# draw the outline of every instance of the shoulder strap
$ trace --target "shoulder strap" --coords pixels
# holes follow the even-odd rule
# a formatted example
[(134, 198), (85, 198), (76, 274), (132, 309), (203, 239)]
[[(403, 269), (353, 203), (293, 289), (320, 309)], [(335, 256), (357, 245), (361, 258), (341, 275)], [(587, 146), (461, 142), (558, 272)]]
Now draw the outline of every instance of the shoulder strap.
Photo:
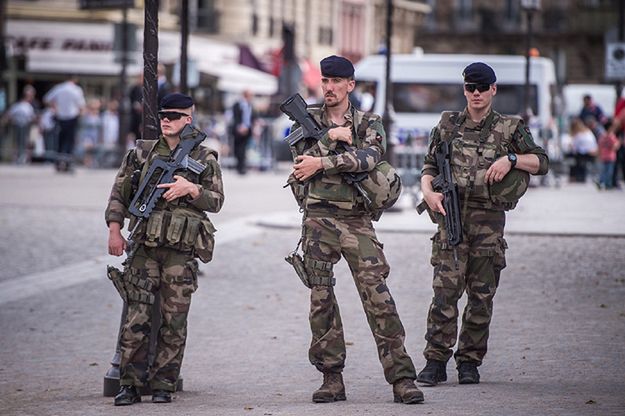
[(456, 111), (446, 111), (442, 113), (441, 120), (443, 123), (446, 119), (450, 121), (449, 122), (455, 124), (451, 134), (446, 134), (446, 129), (441, 129), (441, 139), (446, 142), (451, 143), (456, 136), (461, 126), (464, 122), (466, 118), (463, 113)]

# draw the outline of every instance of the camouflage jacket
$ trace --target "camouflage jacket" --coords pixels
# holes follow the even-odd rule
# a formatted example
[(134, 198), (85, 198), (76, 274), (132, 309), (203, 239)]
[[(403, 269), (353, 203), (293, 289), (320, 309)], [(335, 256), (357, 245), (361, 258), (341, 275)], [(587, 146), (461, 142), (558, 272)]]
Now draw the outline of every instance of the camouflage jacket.
[[(349, 108), (345, 115), (345, 122), (343, 126), (352, 128), (352, 142), (351, 146), (330, 139), (327, 133), (318, 141), (309, 139), (298, 142), (292, 150), (294, 160), (299, 155), (306, 155), (321, 157), (323, 170), (305, 183), (300, 182), (292, 176), (288, 179), (291, 184), (296, 183), (295, 189), (300, 188), (300, 195), (294, 190), (302, 208), (306, 209), (309, 215), (319, 214), (324, 215), (329, 213), (335, 215), (361, 215), (365, 213), (363, 202), (354, 187), (346, 182), (340, 174), (344, 172), (356, 172), (371, 171), (381, 159), (386, 149), (386, 137), (380, 116), (370, 113), (365, 113), (356, 109), (350, 104)], [(322, 127), (337, 127), (328, 118), (324, 106), (309, 106), (308, 111)], [(296, 124), (293, 129), (297, 128)]]
[[(190, 171), (181, 171), (177, 173), (188, 180), (201, 186), (201, 193), (195, 200), (187, 196), (168, 202), (162, 198), (158, 201), (154, 211), (173, 211), (180, 208), (190, 212), (195, 212), (197, 216), (205, 217), (205, 211), (212, 212), (218, 212), (222, 207), (224, 200), (224, 194), (221, 171), (217, 159), (217, 152), (205, 146), (199, 145), (190, 154), (189, 156), (207, 167), (198, 175)], [(117, 222), (123, 226), (125, 218), (129, 218), (128, 207), (133, 196), (130, 190), (130, 183), (132, 175), (135, 170), (140, 170), (144, 176), (151, 162), (157, 158), (169, 158), (171, 151), (165, 139), (161, 136), (158, 140), (138, 140), (136, 148), (127, 152), (118, 171), (111, 191), (107, 208), (105, 212), (105, 218), (107, 225), (111, 222)]]
[(536, 154), (539, 160), (539, 169), (536, 175), (545, 175), (548, 170), (548, 158), (544, 150), (539, 146), (535, 144), (531, 134), (521, 118), (516, 116), (504, 116), (492, 110), (480, 123), (472, 121), (466, 109), (462, 112), (443, 112), (439, 124), (431, 131), (429, 148), (425, 158), (422, 174), (436, 176), (439, 172), (436, 162), (435, 153), (437, 147), (443, 139), (451, 143), (451, 161), (453, 177), (458, 186), (460, 195), (467, 200), (469, 206), (497, 209), (502, 207), (493, 206), (489, 192), (489, 187), (485, 180), (486, 171), (496, 160), (510, 152), (518, 154)]

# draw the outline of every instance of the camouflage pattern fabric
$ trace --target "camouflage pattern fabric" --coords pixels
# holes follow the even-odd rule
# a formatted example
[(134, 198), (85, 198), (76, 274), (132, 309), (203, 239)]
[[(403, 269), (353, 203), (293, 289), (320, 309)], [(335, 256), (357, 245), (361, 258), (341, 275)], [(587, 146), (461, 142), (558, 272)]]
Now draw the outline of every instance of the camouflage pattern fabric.
[[(343, 126), (352, 127), (352, 146), (330, 140), (328, 134), (324, 135), (319, 141), (313, 140), (301, 140), (296, 146), (291, 148), (294, 160), (299, 155), (308, 155), (322, 158), (323, 171), (307, 182), (306, 198), (301, 194), (304, 192), (299, 181), (293, 177), (289, 178), (289, 182), (299, 203), (309, 212), (326, 213), (343, 216), (360, 215), (367, 215), (364, 203), (353, 186), (346, 183), (339, 173), (344, 172), (360, 172), (373, 170), (384, 154), (386, 147), (386, 137), (380, 116), (370, 113), (364, 113), (355, 109), (350, 103)], [(313, 117), (322, 127), (330, 127), (334, 125), (326, 118), (325, 107), (312, 106), (308, 110)], [(298, 128), (296, 123), (292, 129)]]
[[(383, 367), (386, 380), (391, 384), (402, 378), (416, 379), (414, 366), (404, 346), (405, 332), (397, 312), (395, 303), (386, 284), (390, 269), (383, 252), (383, 246), (377, 239), (370, 219), (366, 217), (335, 218), (331, 217), (310, 217), (305, 219), (303, 245), (306, 270), (309, 275), (325, 279), (334, 277), (331, 268), (320, 266), (325, 263), (336, 264), (343, 255), (350, 268), (378, 349), (378, 355)], [(341, 372), (345, 364), (346, 351), (341, 318), (333, 287), (329, 285), (312, 285), (311, 292), (310, 321), (312, 340), (309, 352), (309, 360), (320, 372)], [(311, 266), (311, 260), (318, 260), (319, 267)]]
[(428, 313), (426, 338), (427, 344), (424, 351), (425, 358), (447, 362), (450, 358), (458, 335), (457, 326), (458, 311), (457, 302), (466, 290), (467, 296), (467, 304), (462, 317), (462, 326), (459, 337), (458, 347), (455, 356), (457, 363), (468, 361), (480, 364), (487, 350), (490, 323), (493, 310), (493, 301), (499, 282), (501, 270), (506, 267), (505, 256), (506, 243), (503, 237), (505, 215), (504, 211), (469, 209), (463, 225), (464, 241), (456, 248), (458, 256), (458, 270), (456, 270), (452, 249), (446, 242), (445, 229), (442, 215), (437, 213), (438, 223), (438, 230), (433, 238), (431, 263), (434, 268), (433, 290), (434, 296)]
[[(120, 345), (122, 353), (120, 368), (122, 385), (143, 386), (149, 379), (151, 388), (174, 391), (182, 360), (186, 339), (187, 316), (192, 294), (197, 287), (197, 266), (196, 257), (205, 262), (211, 261), (214, 244), (213, 234), (215, 230), (205, 212), (219, 212), (225, 200), (221, 172), (215, 151), (201, 144), (190, 153), (190, 157), (207, 166), (199, 175), (184, 169), (176, 173), (200, 187), (200, 194), (195, 200), (187, 196), (168, 202), (163, 198), (159, 200), (148, 221), (144, 221), (135, 236), (135, 243), (139, 245), (136, 253), (126, 273), (130, 273), (129, 282), (146, 282), (150, 284), (135, 284), (128, 296), (128, 312), (126, 321), (123, 325)], [(130, 183), (133, 172), (138, 171), (145, 175), (151, 162), (157, 158), (169, 158), (171, 150), (162, 136), (157, 140), (137, 140), (137, 147), (126, 154), (113, 185), (105, 215), (106, 223), (117, 222), (123, 226), (125, 218), (129, 216), (127, 208), (132, 198)], [(150, 371), (147, 361), (152, 305), (147, 302), (155, 296), (160, 296), (162, 323), (157, 342), (155, 359)], [(129, 229), (133, 227), (136, 218), (131, 218)]]
[(187, 328), (187, 320), (192, 294), (197, 288), (197, 263), (190, 254), (167, 248), (152, 248), (141, 246), (137, 251), (129, 270), (132, 275), (150, 282), (152, 289), (148, 294), (160, 297), (160, 302), (162, 322), (157, 341), (155, 358), (151, 368), (147, 368), (152, 305), (135, 301), (129, 299), (127, 317), (122, 329), (120, 343), (121, 351), (120, 374), (120, 385), (142, 386), (148, 383), (152, 389), (161, 389), (173, 392), (179, 375), (186, 342)]
[[(151, 161), (157, 158), (168, 158), (171, 150), (162, 136), (158, 141), (150, 140), (138, 140), (136, 148), (129, 151), (124, 158), (116, 176), (111, 192), (108, 205), (105, 214), (107, 224), (112, 221), (117, 222), (123, 225), (124, 219), (129, 217), (128, 206), (132, 197), (129, 191), (132, 174), (136, 170), (141, 170), (145, 173)], [(215, 151), (201, 144), (190, 153), (190, 157), (205, 165), (206, 169), (199, 175), (189, 171), (181, 171), (177, 173), (192, 182), (199, 184), (203, 188), (201, 193), (194, 201), (188, 196), (168, 202), (161, 198), (157, 204), (155, 210), (171, 210), (177, 207), (188, 207), (200, 213), (204, 211), (217, 212), (221, 209), (224, 201), (224, 194), (221, 170), (217, 160)]]
[[(464, 240), (456, 249), (458, 256), (458, 270), (453, 257), (453, 250), (447, 244), (443, 215), (429, 211), (438, 224), (438, 230), (433, 238), (431, 262), (434, 268), (433, 290), (434, 294), (428, 315), (424, 358), (446, 362), (451, 358), (452, 350), (458, 338), (458, 346), (455, 356), (457, 364), (467, 361), (480, 365), (486, 352), (493, 307), (493, 301), (499, 282), (501, 270), (506, 266), (505, 257), (506, 243), (504, 239), (505, 213), (506, 205), (492, 200), (489, 187), (485, 180), (486, 171), (494, 161), (510, 152), (521, 154), (535, 154), (539, 160), (539, 169), (536, 175), (544, 175), (548, 169), (548, 159), (543, 149), (535, 144), (529, 131), (520, 118), (500, 115), (492, 110), (480, 123), (473, 122), (465, 109), (462, 113), (444, 112), (439, 123), (432, 131), (422, 174), (435, 176), (439, 173), (434, 154), (442, 139), (451, 143), (451, 156), (452, 172), (459, 189), (463, 214), (462, 221)], [(462, 326), (458, 337), (457, 323), (458, 313), (457, 302), (466, 290), (468, 301), (462, 317)]]
[[(548, 158), (544, 150), (535, 144), (530, 132), (519, 117), (513, 116), (504, 116), (492, 110), (481, 123), (477, 123), (470, 119), (465, 109), (463, 113), (451, 112), (444, 112), (438, 125), (432, 130), (428, 152), (425, 158), (422, 174), (435, 176), (439, 173), (435, 158), (435, 150), (442, 139), (451, 142), (452, 158), (452, 172), (459, 189), (462, 200), (468, 192), (468, 205), (480, 208), (498, 209), (503, 210), (507, 207), (494, 203), (490, 195), (490, 188), (485, 181), (485, 173), (494, 161), (510, 152), (518, 154), (534, 154), (538, 157), (540, 166), (537, 175), (545, 175), (548, 170)], [(482, 137), (485, 123), (490, 117), (493, 121), (488, 133)], [(459, 116), (463, 121), (459, 129), (455, 130), (455, 123)], [(456, 137), (449, 137), (457, 130)]]

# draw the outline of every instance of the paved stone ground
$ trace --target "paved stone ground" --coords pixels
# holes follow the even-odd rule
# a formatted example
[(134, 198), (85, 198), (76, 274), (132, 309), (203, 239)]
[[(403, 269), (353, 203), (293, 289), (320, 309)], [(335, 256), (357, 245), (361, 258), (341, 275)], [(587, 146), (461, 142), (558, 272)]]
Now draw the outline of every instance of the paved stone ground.
[[(113, 352), (121, 305), (99, 262), (84, 268), (90, 273), (101, 273), (102, 279), (86, 279), (61, 290), (40, 290), (22, 299), (0, 303), (0, 415), (107, 415), (111, 414), (252, 415), (315, 415), (328, 412), (349, 415), (415, 415), (621, 415), (625, 413), (625, 275), (623, 271), (625, 238), (509, 235), (508, 268), (504, 270), (496, 301), (489, 352), (481, 369), (482, 384), (459, 387), (452, 364), (447, 367), (450, 381), (435, 388), (424, 388), (426, 403), (415, 406), (394, 405), (390, 387), (386, 384), (360, 303), (344, 261), (337, 268), (337, 291), (349, 344), (346, 372), (347, 402), (320, 406), (310, 403), (310, 394), (320, 383), (320, 374), (306, 361), (309, 340), (307, 291), (282, 259), (293, 247), (300, 235), (296, 229), (257, 228), (255, 233), (219, 241), (214, 261), (205, 267), (191, 310), (188, 346), (183, 367), (185, 391), (176, 394), (174, 404), (157, 406), (148, 402), (126, 408), (113, 408), (112, 399), (102, 397), (102, 379)], [(74, 179), (55, 176), (34, 168), (12, 176), (13, 169), (0, 170), (0, 194), (11, 195), (12, 201), (0, 200), (0, 223), (2, 234), (0, 283), (36, 276), (44, 279), (56, 270), (103, 255), (107, 234), (102, 221), (102, 195), (109, 191), (111, 172), (78, 172)], [(393, 270), (388, 281), (407, 331), (407, 347), (419, 369), (425, 363), (421, 355), (426, 314), (431, 296), (430, 242), (428, 233), (379, 233)], [(237, 219), (252, 212), (282, 211), (291, 207), (288, 194), (270, 191), (282, 182), (283, 175), (252, 176), (245, 179), (226, 175), (226, 190), (232, 189), (223, 213), (215, 218), (222, 233)], [(54, 193), (69, 189), (95, 189), (92, 194), (74, 193), (65, 201)], [(77, 249), (76, 258), (66, 253), (71, 244)], [(265, 191), (268, 196), (250, 204)], [(591, 204), (583, 209), (601, 209)], [(13, 217), (29, 217), (20, 222)]]

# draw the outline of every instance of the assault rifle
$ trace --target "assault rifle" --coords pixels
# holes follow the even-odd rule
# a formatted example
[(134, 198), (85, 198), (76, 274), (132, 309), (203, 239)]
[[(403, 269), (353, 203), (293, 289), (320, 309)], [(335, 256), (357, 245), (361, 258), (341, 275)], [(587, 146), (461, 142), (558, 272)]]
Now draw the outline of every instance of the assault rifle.
[[(443, 207), (446, 213), (445, 220), (445, 229), (447, 236), (447, 242), (453, 248), (454, 254), (454, 258), (457, 269), (458, 263), (456, 248), (463, 240), (460, 209), (460, 204), (457, 185), (453, 179), (451, 168), (449, 143), (443, 140), (438, 147), (435, 153), (436, 162), (439, 169), (439, 173), (432, 181), (432, 186), (433, 190), (443, 194)], [(423, 200), (416, 208), (420, 215), (427, 207), (427, 203)]]
[[(283, 102), (280, 106), (280, 110), (288, 116), (293, 121), (298, 123), (299, 127), (291, 132), (285, 139), (290, 146), (295, 146), (300, 140), (311, 138), (318, 141), (326, 134), (329, 128), (322, 128), (307, 110), (307, 105), (303, 98), (297, 93)], [(340, 174), (348, 184), (353, 185), (364, 200), (366, 208), (370, 210), (372, 202), (369, 196), (360, 183), (368, 177), (369, 172), (344, 172)]]
[(180, 142), (177, 147), (173, 150), (169, 160), (156, 159), (151, 163), (150, 167), (133, 198), (128, 209), (129, 213), (137, 217), (138, 220), (130, 234), (129, 243), (131, 242), (134, 233), (142, 222), (149, 217), (157, 202), (166, 189), (157, 187), (157, 185), (173, 182), (173, 178), (176, 172), (183, 169), (187, 169), (199, 175), (206, 167), (206, 166), (189, 157), (190, 152), (197, 146), (205, 140), (206, 135), (189, 124), (187, 124), (180, 134)]

